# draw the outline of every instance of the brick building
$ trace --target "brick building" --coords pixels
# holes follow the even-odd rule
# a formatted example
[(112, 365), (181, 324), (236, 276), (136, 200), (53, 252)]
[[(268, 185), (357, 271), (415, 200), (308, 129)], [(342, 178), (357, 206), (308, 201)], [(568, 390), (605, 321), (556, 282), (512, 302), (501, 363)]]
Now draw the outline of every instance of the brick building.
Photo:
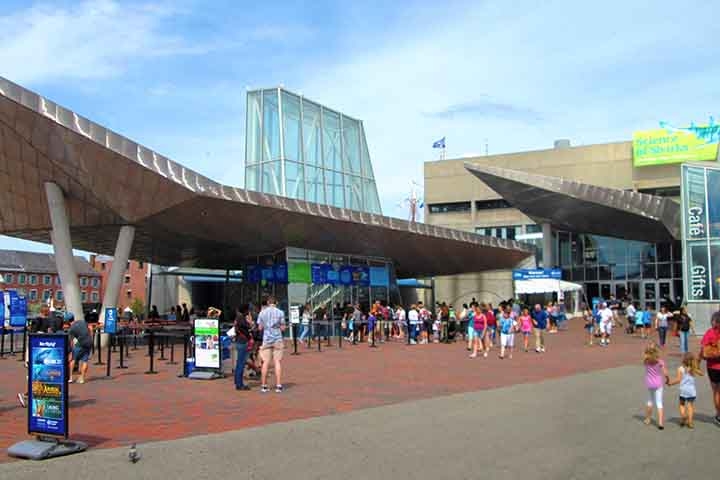
[[(37, 310), (44, 303), (48, 302), (52, 298), (56, 307), (63, 307), (64, 299), (60, 278), (57, 272), (56, 262), (53, 254), (8, 250), (0, 250), (0, 274), (4, 281), (3, 288), (9, 290), (16, 290), (21, 295), (27, 298), (29, 310)], [(82, 303), (100, 303), (102, 298), (101, 294), (103, 286), (102, 276), (96, 272), (85, 258), (75, 255), (75, 267), (78, 274)]]
[[(139, 299), (143, 304), (147, 308), (146, 302), (148, 269), (149, 265), (144, 262), (131, 260), (127, 262), (119, 295), (117, 300), (116, 307), (121, 311), (127, 307), (130, 307), (135, 299)], [(101, 298), (103, 298), (109, 275), (114, 261), (112, 256), (102, 255), (91, 255), (90, 260), (90, 265), (102, 278)]]

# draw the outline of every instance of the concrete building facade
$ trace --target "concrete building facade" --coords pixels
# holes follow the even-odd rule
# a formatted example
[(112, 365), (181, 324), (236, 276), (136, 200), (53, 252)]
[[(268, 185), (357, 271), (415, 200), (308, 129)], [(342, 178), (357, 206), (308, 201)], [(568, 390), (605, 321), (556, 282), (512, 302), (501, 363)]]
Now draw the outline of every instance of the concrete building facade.
[[(588, 298), (600, 295), (606, 298), (611, 294), (651, 301), (653, 309), (663, 297), (674, 299), (682, 295), (681, 247), (679, 241), (659, 242), (642, 242), (623, 240), (623, 231), (618, 231), (614, 238), (550, 230), (512, 206), (500, 195), (466, 169), (466, 164), (499, 168), (577, 181), (586, 184), (671, 198), (680, 202), (680, 165), (666, 165), (638, 167), (633, 166), (633, 146), (631, 141), (573, 147), (566, 141), (556, 141), (552, 149), (426, 162), (424, 168), (425, 192), (425, 219), (428, 224), (464, 230), (492, 237), (514, 239), (533, 244), (537, 250), (536, 258), (524, 261), (518, 268), (541, 266), (563, 268), (563, 279), (583, 284)], [(513, 286), (510, 269), (436, 278), (436, 298), (457, 303), (472, 297), (494, 302), (513, 296)]]

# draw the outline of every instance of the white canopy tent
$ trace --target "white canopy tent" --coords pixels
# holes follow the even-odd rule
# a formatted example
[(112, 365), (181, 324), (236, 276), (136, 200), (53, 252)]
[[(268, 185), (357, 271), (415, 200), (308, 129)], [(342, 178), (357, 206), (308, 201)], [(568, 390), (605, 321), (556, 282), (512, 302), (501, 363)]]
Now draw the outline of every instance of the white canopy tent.
[(578, 284), (566, 281), (554, 279), (548, 279), (544, 278), (543, 279), (515, 280), (515, 290), (516, 294), (554, 293), (559, 291), (566, 292), (572, 292), (582, 290), (582, 286)]
[(564, 299), (565, 292), (573, 293), (573, 305), (575, 313), (579, 311), (580, 298), (582, 286), (578, 284), (562, 280), (546, 278), (536, 278), (538, 279), (516, 280), (514, 283), (516, 295), (527, 294), (557, 293), (560, 300)]

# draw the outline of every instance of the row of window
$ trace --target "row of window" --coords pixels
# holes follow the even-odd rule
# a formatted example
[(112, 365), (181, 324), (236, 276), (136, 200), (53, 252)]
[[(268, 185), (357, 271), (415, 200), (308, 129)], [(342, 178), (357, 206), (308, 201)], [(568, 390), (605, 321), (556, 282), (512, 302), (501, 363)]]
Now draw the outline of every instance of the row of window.
[[(53, 284), (53, 275), (43, 275), (33, 274), (17, 273), (17, 283), (20, 285), (30, 284), (28, 285), (37, 285), (40, 280), (42, 285), (49, 286)], [(100, 279), (96, 277), (91, 278), (85, 277), (80, 277), (80, 287), (87, 287), (89, 283), (94, 288), (99, 288)], [(3, 276), (5, 282), (10, 284), (14, 282), (15, 278), (15, 274), (11, 273), (5, 273)], [(60, 276), (55, 276), (54, 281), (55, 285), (60, 286), (61, 284)]]
[[(486, 236), (511, 240), (515, 240), (517, 235), (521, 234), (523, 229), (523, 225), (513, 225), (511, 226), (479, 227), (475, 227), (475, 233)], [(534, 224), (524, 225), (525, 233), (537, 233), (541, 232), (541, 226)]]
[[(142, 270), (144, 265), (144, 262), (142, 261), (138, 261), (138, 268)], [(107, 262), (101, 262), (101, 270), (106, 270)], [(126, 266), (126, 270), (129, 270), (130, 268), (130, 261), (127, 261)]]
[[(454, 202), (434, 204), (429, 204), (429, 209), (430, 213), (447, 213), (470, 212), (472, 204), (469, 200), (464, 202)], [(505, 199), (476, 200), (475, 204), (476, 210), (485, 210), (498, 209), (513, 208)]]
[[(59, 302), (65, 301), (64, 300), (63, 290), (56, 290), (54, 293), (51, 289), (42, 290), (42, 301), (46, 302), (52, 298)], [(81, 301), (86, 302), (90, 301), (94, 303), (99, 302), (99, 292), (95, 291), (88, 292), (86, 291), (81, 291)], [(39, 298), (37, 289), (31, 289), (27, 291), (24, 289), (18, 289), (18, 294), (21, 296), (26, 296), (30, 302), (36, 302)]]

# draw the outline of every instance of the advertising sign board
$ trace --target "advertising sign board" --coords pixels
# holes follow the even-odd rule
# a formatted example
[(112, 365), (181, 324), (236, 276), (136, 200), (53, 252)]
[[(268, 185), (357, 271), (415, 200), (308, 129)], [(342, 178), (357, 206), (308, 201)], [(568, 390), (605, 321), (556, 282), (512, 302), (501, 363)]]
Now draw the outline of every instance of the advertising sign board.
[(682, 233), (684, 257), (684, 271), (685, 299), (689, 302), (712, 302), (720, 300), (720, 167), (715, 167), (692, 165), (682, 165)]
[(716, 160), (718, 152), (718, 142), (720, 138), (720, 126), (713, 123), (705, 125), (691, 125), (687, 127), (675, 127), (665, 122), (661, 122), (661, 129), (633, 132), (633, 164), (638, 167), (688, 162)]
[(117, 308), (113, 307), (108, 307), (105, 311), (105, 326), (104, 324), (105, 333), (112, 334), (117, 334)]
[(57, 436), (68, 438), (68, 375), (67, 364), (68, 338), (65, 334), (31, 334), (29, 338), (28, 399), (28, 433), (33, 434)]
[(204, 318), (202, 319), (196, 319), (194, 323), (195, 353), (195, 366), (199, 368), (205, 368), (220, 369), (221, 365), (220, 347), (220, 328), (218, 319), (212, 319)]
[(517, 269), (512, 271), (513, 280), (521, 280), (544, 279), (551, 279), (562, 280), (562, 269), (545, 269), (539, 268), (537, 269)]

